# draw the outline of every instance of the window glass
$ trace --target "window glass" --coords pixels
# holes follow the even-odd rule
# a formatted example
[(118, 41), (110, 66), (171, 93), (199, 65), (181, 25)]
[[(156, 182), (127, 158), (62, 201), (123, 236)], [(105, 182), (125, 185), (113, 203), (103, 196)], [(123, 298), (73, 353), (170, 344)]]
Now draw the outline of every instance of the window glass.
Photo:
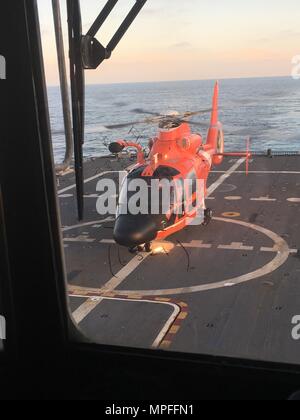
[[(97, 343), (300, 364), (300, 311), (299, 306), (300, 240), (299, 229), (300, 195), (300, 70), (299, 2), (288, 0), (284, 2), (265, 1), (237, 2), (226, 0), (219, 2), (217, 10), (214, 3), (173, 1), (171, 10), (170, 1), (149, 1), (110, 59), (95, 71), (86, 72), (86, 98), (84, 160), (84, 220), (79, 222), (77, 216), (74, 165), (58, 174), (58, 192), (71, 307), (74, 319), (87, 337)], [(192, 179), (195, 192), (198, 178), (206, 180), (207, 194), (200, 225), (183, 213), (178, 217), (172, 213), (172, 205), (178, 201), (178, 196), (171, 202), (169, 218), (139, 217), (118, 218), (117, 204), (126, 205), (127, 190), (120, 190), (124, 173), (131, 172), (133, 178), (143, 178), (142, 174), (150, 166), (155, 169), (146, 179), (146, 194), (136, 201), (142, 207), (152, 194), (149, 179)], [(65, 153), (65, 140), (52, 17), (51, 1), (39, 0), (55, 162), (61, 164)], [(192, 134), (201, 133), (204, 148), (192, 155), (178, 148), (177, 141), (182, 134), (180, 123), (188, 123)], [(96, 38), (105, 46), (128, 10), (128, 2), (120, 2)], [(85, 34), (99, 12), (99, 1), (81, 1), (83, 26)], [(108, 145), (121, 139), (137, 145), (114, 155), (109, 154)], [(161, 144), (154, 144), (145, 162), (137, 164), (136, 148), (147, 148), (150, 138)], [(67, 18), (65, 4), (61, 2), (66, 61), (68, 66)], [(222, 157), (221, 130), (224, 134), (226, 156)], [(208, 166), (213, 162), (208, 178), (202, 168)]]

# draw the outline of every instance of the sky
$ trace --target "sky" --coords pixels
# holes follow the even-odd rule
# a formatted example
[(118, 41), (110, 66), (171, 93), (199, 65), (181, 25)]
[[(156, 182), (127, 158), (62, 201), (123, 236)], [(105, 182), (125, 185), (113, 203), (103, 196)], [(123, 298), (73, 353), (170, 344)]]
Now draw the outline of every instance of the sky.
[[(111, 58), (96, 70), (86, 72), (86, 80), (88, 84), (185, 80), (286, 76), (291, 74), (291, 58), (300, 54), (300, 0), (148, 0), (143, 10)], [(48, 85), (58, 85), (58, 77), (51, 0), (38, 0), (47, 80)], [(119, 4), (96, 37), (102, 44), (106, 45), (136, 0), (119, 0)], [(81, 0), (83, 29), (86, 33), (107, 0)], [(65, 47), (67, 52), (67, 35), (66, 0), (60, 0), (65, 38)]]

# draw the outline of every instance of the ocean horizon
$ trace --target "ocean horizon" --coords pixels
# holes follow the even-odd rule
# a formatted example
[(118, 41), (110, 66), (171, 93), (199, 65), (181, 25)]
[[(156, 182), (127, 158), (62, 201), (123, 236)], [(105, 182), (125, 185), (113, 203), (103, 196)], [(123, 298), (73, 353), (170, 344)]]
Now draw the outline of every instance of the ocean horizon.
[[(148, 116), (138, 115), (132, 111), (136, 109), (144, 109), (151, 112), (163, 113), (169, 110), (175, 110), (179, 112), (192, 111), (210, 108), (215, 80), (203, 80), (169, 81), (101, 84), (86, 85), (86, 130), (84, 150), (84, 157), (88, 158), (108, 155), (107, 146), (110, 142), (121, 138), (130, 140), (138, 138), (141, 143), (146, 146), (149, 139), (156, 134), (157, 127), (145, 124), (133, 125), (133, 129), (106, 130), (104, 126), (114, 124), (144, 120)], [(223, 123), (227, 150), (244, 150), (247, 137), (251, 136), (251, 149), (257, 151), (264, 151), (271, 148), (275, 151), (300, 151), (300, 80), (295, 80), (290, 76), (233, 78), (219, 79), (220, 85), (220, 121)], [(49, 105), (55, 161), (60, 162), (64, 158), (65, 143), (60, 90), (58, 86), (48, 86)], [(196, 132), (200, 131), (205, 139), (209, 123), (209, 114), (196, 117), (192, 120), (204, 124), (203, 128), (194, 127)]]

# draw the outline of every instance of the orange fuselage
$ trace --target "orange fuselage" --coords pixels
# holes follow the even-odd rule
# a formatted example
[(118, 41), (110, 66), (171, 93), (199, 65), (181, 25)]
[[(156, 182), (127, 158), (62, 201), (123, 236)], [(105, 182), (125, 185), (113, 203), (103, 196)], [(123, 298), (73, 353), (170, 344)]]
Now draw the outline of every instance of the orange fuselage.
[[(173, 180), (183, 179), (187, 179), (191, 173), (194, 173), (197, 179), (203, 181), (205, 186), (205, 199), (207, 194), (206, 185), (209, 174), (212, 166), (213, 160), (214, 149), (204, 146), (201, 134), (192, 134), (189, 124), (183, 123), (184, 124), (170, 130), (160, 130), (158, 136), (151, 141), (151, 150), (148, 158), (145, 162), (147, 166), (143, 174), (145, 176), (152, 176), (156, 168), (160, 166), (168, 166), (178, 171), (179, 175), (175, 176)], [(187, 217), (181, 217), (177, 216), (172, 225), (162, 231), (159, 231), (156, 239), (161, 240), (182, 229), (187, 225)], [(195, 214), (189, 215), (189, 219), (197, 214), (195, 209)]]
[(148, 217), (137, 219), (134, 215), (124, 216), (119, 216), (116, 221), (114, 235), (115, 241), (121, 245), (132, 247), (144, 243), (148, 243), (155, 239), (162, 240), (183, 229), (199, 216), (199, 210), (203, 210), (203, 214), (208, 211), (205, 205), (205, 200), (207, 196), (207, 180), (213, 165), (218, 165), (222, 163), (224, 156), (241, 156), (247, 160), (247, 169), (249, 159), (251, 155), (248, 150), (244, 153), (224, 153), (224, 138), (222, 126), (218, 119), (218, 103), (219, 87), (217, 82), (214, 92), (210, 126), (205, 144), (200, 134), (193, 134), (189, 124), (184, 121), (174, 119), (170, 121), (167, 119), (160, 129), (157, 136), (149, 141), (150, 153), (146, 159), (142, 145), (120, 140), (110, 146), (110, 151), (117, 154), (129, 146), (137, 149), (137, 164), (129, 175), (133, 174), (150, 179), (155, 177), (160, 168), (170, 168), (168, 172), (174, 174), (172, 178), (175, 182), (175, 187), (180, 198), (180, 188), (181, 181), (192, 180), (193, 184), (200, 182), (203, 188), (200, 199), (194, 189), (184, 199), (188, 211), (183, 213), (173, 211), (182, 204), (182, 197), (175, 204), (166, 215), (167, 223), (160, 224), (159, 229), (155, 228), (154, 218)]

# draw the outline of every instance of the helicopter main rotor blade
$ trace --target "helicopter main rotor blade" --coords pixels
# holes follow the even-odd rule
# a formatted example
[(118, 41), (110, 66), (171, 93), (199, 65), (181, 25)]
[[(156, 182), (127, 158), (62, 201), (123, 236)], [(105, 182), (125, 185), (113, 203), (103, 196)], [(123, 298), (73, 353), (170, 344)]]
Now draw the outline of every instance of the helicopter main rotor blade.
[(134, 112), (140, 114), (148, 114), (153, 116), (153, 118), (148, 118), (144, 120), (140, 121), (133, 121), (125, 123), (116, 124), (108, 125), (104, 125), (103, 127), (108, 130), (112, 130), (125, 128), (135, 126), (133, 125), (150, 124), (158, 124), (166, 119), (172, 122), (172, 118), (176, 122), (186, 123), (188, 124), (195, 125), (203, 127), (207, 127), (207, 124), (199, 122), (193, 122), (188, 119), (194, 116), (211, 112), (212, 110), (210, 109), (193, 112), (185, 112), (187, 113), (171, 116), (158, 114), (154, 112), (148, 111), (141, 109), (136, 109), (131, 112)]
[(211, 107), (210, 109), (201, 110), (193, 112), (187, 112), (183, 114), (184, 118), (187, 118), (199, 115), (210, 113), (212, 112), (212, 111)]
[(104, 127), (109, 130), (119, 129), (129, 127), (136, 125), (143, 124), (146, 122), (144, 121), (134, 121), (136, 122), (123, 123), (111, 125), (105, 125)]
[(143, 114), (147, 115), (160, 116), (160, 114), (159, 113), (146, 110), (139, 108), (135, 109), (134, 109), (130, 112), (134, 113), (143, 115)]
[(183, 119), (183, 122), (185, 122), (191, 125), (198, 126), (204, 128), (208, 128), (209, 124), (209, 123), (200, 122), (190, 121), (189, 120), (185, 121)]
[[(206, 109), (193, 112), (176, 113), (176, 115), (174, 114), (175, 119), (176, 118), (180, 118), (184, 119), (203, 114), (209, 113), (213, 112), (212, 111), (211, 107), (210, 109)], [(133, 109), (131, 112), (144, 115), (153, 115), (153, 116), (165, 118), (166, 117), (171, 117), (174, 115), (168, 113), (164, 114), (146, 110), (141, 108), (136, 108), (138, 109)]]
[(156, 118), (151, 119), (151, 118), (140, 121), (134, 121), (126, 123), (115, 124), (111, 125), (105, 125), (104, 128), (111, 130), (129, 127), (131, 127), (135, 125), (148, 124), (156, 124), (160, 122), (162, 118), (160, 117)]

